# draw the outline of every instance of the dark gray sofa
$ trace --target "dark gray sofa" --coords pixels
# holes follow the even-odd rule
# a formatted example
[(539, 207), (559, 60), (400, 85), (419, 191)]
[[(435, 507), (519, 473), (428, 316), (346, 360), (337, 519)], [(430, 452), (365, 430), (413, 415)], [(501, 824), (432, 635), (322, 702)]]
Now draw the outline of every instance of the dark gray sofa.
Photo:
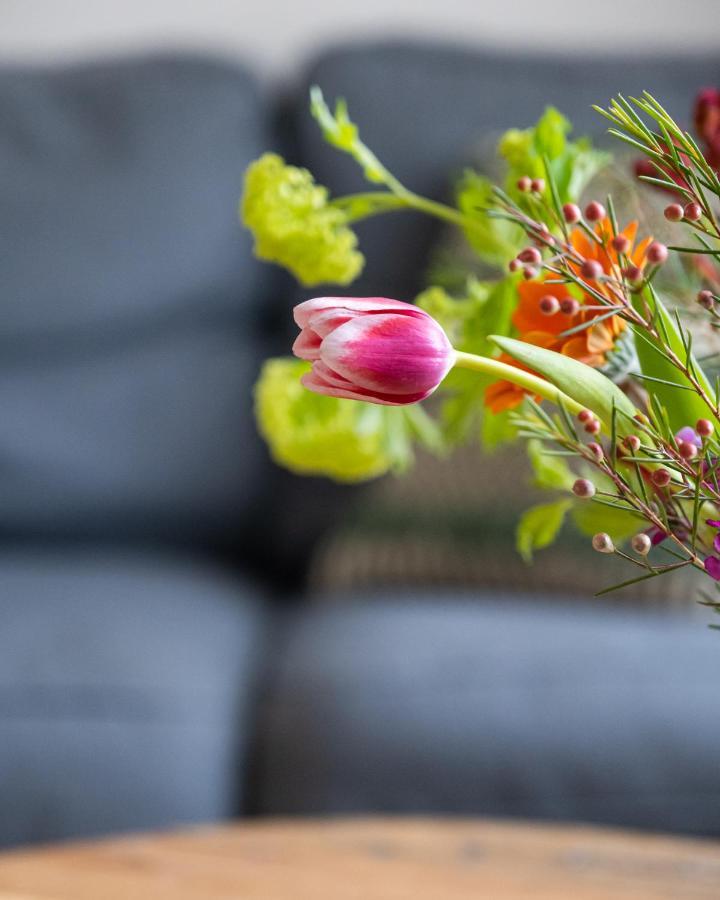
[[(284, 273), (252, 260), (250, 239), (236, 219), (243, 167), (264, 149), (280, 150), (337, 191), (360, 185), (354, 167), (322, 144), (306, 112), (306, 85), (317, 80), (329, 96), (344, 94), (369, 143), (400, 177), (418, 190), (438, 196), (478, 135), (534, 120), (547, 102), (557, 103), (585, 130), (599, 130), (588, 104), (649, 86), (674, 110), (687, 110), (697, 87), (720, 82), (715, 59), (608, 61), (528, 58), (452, 48), (373, 44), (332, 50), (292, 90), (275, 97), (237, 64), (191, 57), (157, 57), (55, 69), (0, 67), (0, 839), (2, 845), (249, 815), (381, 812), (509, 815), (592, 821), (663, 830), (720, 834), (720, 720), (716, 714), (720, 638), (687, 617), (535, 596), (388, 593), (321, 601), (304, 591), (304, 570), (316, 539), (342, 515), (355, 493), (316, 479), (296, 479), (274, 467), (255, 434), (250, 389), (263, 356), (287, 350), (291, 305), (302, 294)], [(359, 228), (369, 267), (354, 292), (412, 298), (433, 233), (432, 223), (402, 215)]]

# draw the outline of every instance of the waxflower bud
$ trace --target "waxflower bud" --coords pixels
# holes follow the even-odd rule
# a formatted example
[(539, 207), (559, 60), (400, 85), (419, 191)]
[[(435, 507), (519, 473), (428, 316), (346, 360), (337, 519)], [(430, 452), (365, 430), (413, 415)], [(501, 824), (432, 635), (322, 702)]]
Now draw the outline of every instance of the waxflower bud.
[(631, 248), (631, 241), (623, 234), (617, 234), (612, 240), (612, 247), (619, 253), (625, 253)]
[(585, 432), (589, 434), (594, 435), (599, 433), (601, 429), (601, 425), (600, 421), (596, 417), (587, 423), (584, 428)]
[(531, 266), (527, 266), (523, 268), (523, 278), (526, 280), (531, 280), (538, 276), (538, 271), (536, 267)]
[(623, 443), (627, 449), (633, 453), (635, 453), (640, 449), (641, 443), (640, 438), (636, 435), (630, 435), (626, 436)]
[(713, 423), (707, 419), (702, 418), (697, 421), (695, 429), (701, 437), (710, 437), (714, 431)]
[(592, 481), (583, 478), (579, 478), (574, 483), (572, 489), (573, 493), (579, 498), (584, 499), (590, 499), (596, 494), (596, 488)]
[(575, 203), (565, 203), (562, 208), (563, 216), (566, 223), (571, 224), (575, 224), (583, 217), (580, 209)]
[(702, 217), (703, 213), (702, 207), (697, 202), (690, 202), (684, 207), (683, 214), (685, 219), (692, 222), (696, 222)]
[(529, 176), (525, 175), (518, 179), (516, 185), (519, 191), (526, 193), (531, 191), (532, 187), (532, 180)]
[(636, 265), (629, 265), (623, 270), (623, 274), (627, 281), (633, 284), (639, 284), (643, 279), (643, 273), (641, 268)]
[(531, 183), (531, 190), (536, 193), (542, 193), (545, 189), (545, 183), (544, 179), (540, 178), (534, 178)]
[(671, 482), (671, 474), (669, 470), (665, 468), (658, 468), (652, 472), (651, 479), (654, 485), (658, 487), (665, 487)]
[(592, 548), (598, 552), (608, 554), (613, 553), (615, 549), (613, 542), (609, 535), (601, 532), (594, 535), (592, 539)]
[(579, 302), (574, 298), (564, 298), (560, 303), (560, 308), (563, 313), (567, 315), (576, 315), (580, 308)]
[(584, 262), (581, 267), (581, 273), (584, 279), (591, 281), (598, 279), (603, 273), (602, 265), (596, 260), (589, 259)]
[(714, 297), (713, 292), (707, 289), (702, 289), (697, 295), (697, 300), (698, 304), (707, 310), (713, 309), (714, 303)]
[(557, 298), (552, 295), (545, 295), (540, 300), (538, 305), (539, 305), (540, 310), (543, 314), (548, 316), (556, 314), (560, 309), (561, 305)]
[(681, 457), (686, 460), (691, 460), (697, 456), (698, 449), (695, 444), (688, 441), (681, 441), (678, 442), (678, 452)]
[(585, 424), (590, 421), (594, 418), (594, 414), (591, 410), (587, 409), (583, 409), (576, 415), (580, 423)]
[(652, 546), (652, 542), (649, 536), (644, 533), (638, 533), (631, 539), (631, 545), (634, 551), (640, 555), (645, 556), (648, 554)]
[(663, 244), (659, 242), (653, 242), (648, 246), (646, 253), (646, 257), (649, 262), (654, 265), (659, 265), (665, 262), (668, 257), (668, 248)]
[(389, 405), (403, 405), (418, 402), (433, 392), (453, 365), (454, 351), (444, 331), (432, 317), (417, 306), (385, 298), (324, 297), (306, 301), (295, 307), (294, 318), (301, 331), (293, 346), (294, 355), (312, 362), (312, 370), (301, 377), (302, 385), (316, 393)]
[(538, 249), (534, 247), (527, 247), (520, 252), (517, 258), (522, 262), (536, 265), (540, 263), (542, 258)]
[(678, 222), (682, 220), (684, 215), (684, 211), (683, 206), (677, 203), (673, 203), (664, 208), (664, 215), (667, 220), (673, 222)]
[(599, 443), (595, 442), (591, 442), (587, 444), (587, 448), (593, 455), (598, 461), (602, 460), (604, 456), (604, 451), (602, 447)]
[(598, 202), (594, 201), (588, 204), (585, 209), (585, 218), (590, 222), (598, 222), (606, 218), (606, 211), (603, 205)]

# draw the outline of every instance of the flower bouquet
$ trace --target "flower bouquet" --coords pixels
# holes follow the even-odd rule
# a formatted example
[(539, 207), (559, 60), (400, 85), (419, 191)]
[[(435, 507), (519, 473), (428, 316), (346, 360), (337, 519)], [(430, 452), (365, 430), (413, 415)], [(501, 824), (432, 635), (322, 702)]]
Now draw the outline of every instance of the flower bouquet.
[(517, 527), (517, 548), (525, 558), (552, 543), (567, 517), (587, 534), (597, 552), (621, 557), (632, 569), (627, 579), (604, 589), (601, 594), (689, 566), (707, 577), (701, 601), (720, 612), (720, 598), (710, 589), (720, 581), (720, 377), (713, 371), (719, 357), (715, 339), (720, 322), (720, 226), (717, 207), (720, 196), (720, 92), (703, 91), (696, 102), (694, 135), (683, 130), (651, 94), (629, 100), (621, 96), (596, 112), (610, 121), (610, 134), (632, 148), (636, 177), (631, 190), (634, 207), (651, 195), (664, 198), (661, 226), (672, 238), (661, 243), (625, 217), (614, 197), (592, 195), (604, 175), (616, 173), (619, 165), (585, 139), (572, 140), (570, 122), (549, 107), (533, 128), (507, 131), (497, 146), (506, 171), (501, 186), (471, 169), (460, 179), (451, 205), (417, 195), (388, 171), (361, 138), (342, 100), (330, 111), (318, 87), (311, 91), (311, 111), (328, 143), (357, 161), (372, 189), (335, 198), (309, 173), (268, 152), (248, 167), (241, 207), (243, 222), (254, 234), (256, 255), (287, 267), (305, 287), (329, 283), (348, 286), (365, 264), (352, 225), (361, 220), (406, 209), (437, 218), (459, 230), (482, 268), (462, 262), (463, 289), (435, 282), (411, 303), (380, 297), (323, 296), (303, 302), (294, 309), (299, 332), (291, 358), (267, 360), (255, 389), (258, 423), (275, 459), (292, 470), (352, 482), (408, 469), (416, 443), (441, 456), (473, 440), (487, 451), (507, 441), (525, 441), (536, 484), (554, 494), (551, 499), (524, 512)]

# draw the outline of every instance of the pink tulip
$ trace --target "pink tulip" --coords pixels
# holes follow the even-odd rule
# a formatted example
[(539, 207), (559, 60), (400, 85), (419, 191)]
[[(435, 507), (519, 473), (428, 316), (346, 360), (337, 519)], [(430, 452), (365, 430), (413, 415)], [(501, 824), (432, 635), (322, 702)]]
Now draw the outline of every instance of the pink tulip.
[(295, 308), (294, 317), (301, 331), (293, 346), (294, 355), (313, 363), (312, 370), (302, 377), (303, 385), (316, 393), (389, 405), (404, 405), (422, 400), (434, 391), (453, 365), (454, 351), (442, 328), (432, 317), (416, 306), (387, 298), (324, 297), (306, 301)]

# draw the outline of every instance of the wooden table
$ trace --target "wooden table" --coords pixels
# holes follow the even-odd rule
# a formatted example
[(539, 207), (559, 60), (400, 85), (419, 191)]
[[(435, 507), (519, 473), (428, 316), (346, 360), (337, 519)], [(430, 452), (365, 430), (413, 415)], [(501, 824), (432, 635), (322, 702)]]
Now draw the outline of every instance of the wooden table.
[(9, 852), (0, 855), (0, 900), (231, 900), (472, 900), (499, 900), (525, 898), (536, 900), (587, 900), (665, 898), (720, 898), (720, 843), (652, 836), (589, 828), (430, 819), (324, 820), (271, 821)]

